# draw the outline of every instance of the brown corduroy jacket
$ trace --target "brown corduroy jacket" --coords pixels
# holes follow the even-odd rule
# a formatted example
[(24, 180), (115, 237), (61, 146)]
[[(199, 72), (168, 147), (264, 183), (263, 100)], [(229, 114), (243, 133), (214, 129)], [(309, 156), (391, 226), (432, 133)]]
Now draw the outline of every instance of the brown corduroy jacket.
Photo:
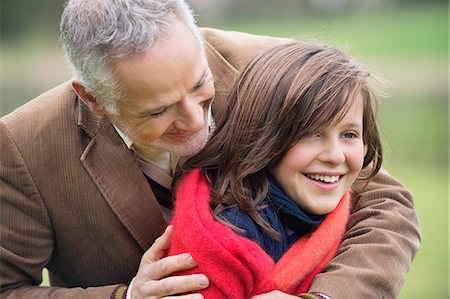
[[(0, 298), (108, 298), (117, 284), (128, 284), (136, 273), (141, 257), (163, 230), (165, 223), (157, 202), (133, 154), (124, 143), (108, 120), (97, 116), (79, 99), (66, 82), (31, 101), (0, 120)], [(420, 244), (419, 224), (410, 192), (382, 169), (363, 191), (361, 182), (355, 182), (349, 226), (338, 254), (312, 284), (311, 290), (322, 292), (336, 299), (363, 298), (395, 298), (403, 283), (410, 264)], [(233, 81), (250, 57), (263, 49), (285, 41), (278, 39), (203, 28), (208, 59), (215, 81), (216, 94), (213, 106), (214, 117), (220, 116), (227, 104), (226, 99)], [(49, 269), (52, 287), (39, 288), (43, 267)]]

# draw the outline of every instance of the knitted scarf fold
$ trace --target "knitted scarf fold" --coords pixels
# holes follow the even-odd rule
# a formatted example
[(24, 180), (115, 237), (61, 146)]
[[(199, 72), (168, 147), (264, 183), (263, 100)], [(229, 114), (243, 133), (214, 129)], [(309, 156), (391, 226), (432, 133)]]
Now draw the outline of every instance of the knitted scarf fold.
[(268, 171), (266, 172), (269, 182), (269, 192), (268, 197), (282, 223), (294, 231), (297, 236), (300, 237), (312, 231), (322, 223), (326, 216), (327, 215), (315, 215), (308, 212), (299, 206), (284, 192), (282, 188), (273, 176)]
[(240, 235), (257, 243), (276, 263), (291, 245), (301, 237), (314, 231), (325, 219), (326, 215), (313, 215), (304, 210), (295, 203), (282, 189), (276, 180), (269, 171), (265, 171), (269, 186), (268, 194), (261, 202), (260, 216), (274, 230), (280, 235), (280, 239), (277, 240), (261, 227), (244, 211), (237, 206), (229, 207), (221, 212), (219, 216), (231, 224), (243, 230), (242, 232), (236, 232)]
[(344, 195), (336, 209), (328, 215), (320, 226), (311, 234), (306, 235), (292, 245), (276, 264), (268, 254), (253, 241), (239, 235), (223, 224), (214, 220), (210, 208), (210, 189), (201, 171), (197, 169), (184, 176), (180, 183), (176, 196), (175, 209), (172, 221), (174, 227), (169, 255), (189, 252), (199, 266), (189, 271), (185, 271), (179, 274), (198, 273), (204, 273), (210, 280), (210, 286), (201, 292), (205, 298), (247, 298), (277, 289), (295, 295), (307, 291), (315, 275), (320, 272), (336, 253), (345, 230), (349, 214), (349, 194)]

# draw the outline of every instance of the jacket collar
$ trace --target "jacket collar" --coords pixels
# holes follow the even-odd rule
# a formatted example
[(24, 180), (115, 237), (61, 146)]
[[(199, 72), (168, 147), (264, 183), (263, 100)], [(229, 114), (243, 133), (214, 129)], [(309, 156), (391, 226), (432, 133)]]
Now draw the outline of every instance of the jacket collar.
[(83, 101), (77, 98), (79, 111), (78, 118), (78, 126), (91, 138), (79, 159), (102, 195), (118, 218), (145, 251), (153, 242), (160, 234), (165, 224), (159, 205), (133, 154), (125, 144), (109, 121), (104, 117), (100, 117), (93, 113)]
[(217, 117), (217, 115), (222, 115), (225, 113), (227, 106), (227, 99), (230, 92), (230, 82), (234, 82), (238, 78), (239, 72), (210, 44), (206, 40), (204, 41), (205, 49), (205, 54), (206, 54), (209, 66), (213, 75), (215, 91), (215, 95), (214, 100), (212, 104), (212, 111), (215, 120)]
[(98, 134), (101, 129), (107, 121), (105, 117), (101, 117), (92, 112), (88, 106), (73, 92), (74, 101), (78, 106), (78, 126), (84, 130), (91, 138)]

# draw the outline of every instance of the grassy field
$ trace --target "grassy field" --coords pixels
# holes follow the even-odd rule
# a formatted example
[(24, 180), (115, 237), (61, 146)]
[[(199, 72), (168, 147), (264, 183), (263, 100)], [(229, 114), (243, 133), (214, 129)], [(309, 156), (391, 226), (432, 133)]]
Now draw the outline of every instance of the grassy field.
[[(377, 73), (391, 82), (392, 95), (382, 100), (380, 107), (380, 120), (386, 148), (385, 167), (413, 192), (423, 234), (422, 246), (413, 263), (399, 298), (404, 299), (435, 298), (442, 299), (449, 298), (448, 219), (449, 208), (448, 203), (448, 78), (448, 2), (428, 1), (421, 5), (396, 6), (392, 4), (379, 8), (367, 10), (355, 10), (345, 13), (298, 13), (297, 18), (292, 11), (288, 16), (273, 13), (258, 17), (257, 8), (245, 18), (240, 15), (230, 18), (202, 19), (202, 10), (198, 9), (200, 25), (271, 35), (321, 40), (343, 47)], [(0, 115), (5, 114), (40, 92), (70, 77), (57, 42), (57, 37), (27, 39), (32, 45), (20, 41), (13, 44), (1, 44), (2, 63)]]
[(422, 245), (412, 265), (399, 298), (404, 299), (416, 299), (428, 297), (435, 298), (449, 298), (448, 243), (449, 232), (448, 227), (448, 168), (447, 155), (448, 133), (447, 102), (431, 103), (422, 99), (414, 103), (403, 99), (383, 105), (381, 113), (381, 121), (384, 134), (387, 153), (385, 166), (393, 175), (399, 179), (413, 192), (417, 211), (420, 219), (422, 234)]

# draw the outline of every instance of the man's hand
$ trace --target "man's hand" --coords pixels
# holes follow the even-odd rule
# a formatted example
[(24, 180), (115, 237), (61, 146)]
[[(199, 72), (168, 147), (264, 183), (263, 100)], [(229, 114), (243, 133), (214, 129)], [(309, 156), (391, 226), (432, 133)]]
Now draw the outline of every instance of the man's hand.
[(293, 295), (290, 295), (281, 291), (277, 290), (262, 294), (251, 297), (251, 299), (298, 299), (298, 297)]
[[(156, 239), (154, 243), (143, 256), (136, 276), (133, 281), (131, 292), (132, 299), (137, 299), (160, 298), (181, 293), (189, 293), (206, 288), (209, 284), (208, 278), (202, 274), (196, 274), (180, 276), (169, 276), (175, 272), (190, 269), (196, 266), (196, 263), (188, 253), (181, 254), (173, 256), (164, 257), (169, 249), (172, 230), (172, 226), (168, 226), (163, 235)], [(194, 299), (204, 298), (199, 294), (188, 294), (190, 295), (179, 296), (175, 298), (188, 298)]]

